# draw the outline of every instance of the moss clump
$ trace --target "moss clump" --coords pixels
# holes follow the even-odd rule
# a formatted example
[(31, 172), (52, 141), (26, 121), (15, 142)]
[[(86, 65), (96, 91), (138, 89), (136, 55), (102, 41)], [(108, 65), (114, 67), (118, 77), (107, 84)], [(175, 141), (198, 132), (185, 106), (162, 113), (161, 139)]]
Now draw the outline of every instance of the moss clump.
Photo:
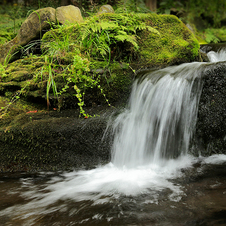
[(140, 38), (138, 42), (139, 42), (140, 50), (139, 49), (140, 62), (145, 66), (149, 65), (152, 66), (166, 65), (193, 61), (197, 59), (199, 55), (199, 50), (200, 46), (197, 40), (190, 30), (176, 17), (171, 15), (163, 15), (149, 14), (144, 20), (146, 24), (152, 26), (159, 31), (160, 35), (154, 34), (150, 32), (146, 31), (141, 31), (139, 35)]

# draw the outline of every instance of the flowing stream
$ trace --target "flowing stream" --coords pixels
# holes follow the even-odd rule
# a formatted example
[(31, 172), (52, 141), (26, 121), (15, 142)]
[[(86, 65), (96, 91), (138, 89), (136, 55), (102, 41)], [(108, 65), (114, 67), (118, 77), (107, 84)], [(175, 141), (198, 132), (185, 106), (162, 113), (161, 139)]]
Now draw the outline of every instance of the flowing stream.
[[(115, 118), (113, 126), (109, 126), (108, 131), (112, 130), (114, 137), (112, 148), (112, 158), (109, 164), (90, 170), (80, 170), (71, 172), (57, 173), (22, 174), (9, 177), (5, 175), (0, 178), (0, 225), (109, 225), (226, 225), (226, 155), (215, 155), (208, 157), (196, 157), (189, 155), (189, 143), (195, 129), (199, 99), (202, 89), (201, 73), (204, 63), (195, 62), (171, 67), (148, 73), (134, 83), (128, 106), (124, 111)], [(226, 60), (226, 52), (223, 50), (217, 53), (212, 51), (208, 53), (209, 59), (213, 62)]]

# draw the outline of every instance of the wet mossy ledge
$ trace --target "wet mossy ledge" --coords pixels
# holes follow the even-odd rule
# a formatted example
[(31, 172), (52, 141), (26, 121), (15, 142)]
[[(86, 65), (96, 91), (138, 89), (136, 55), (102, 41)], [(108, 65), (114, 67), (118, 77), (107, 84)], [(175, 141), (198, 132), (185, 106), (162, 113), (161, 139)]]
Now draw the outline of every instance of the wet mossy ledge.
[(0, 172), (19, 172), (24, 171), (29, 172), (70, 170), (78, 168), (89, 169), (99, 165), (108, 163), (110, 160), (110, 146), (112, 138), (108, 133), (102, 140), (111, 111), (103, 113), (99, 108), (94, 110), (100, 114), (100, 117), (95, 117), (87, 119), (81, 119), (77, 117), (75, 110), (67, 110), (59, 112), (55, 111), (49, 112), (41, 112), (17, 115), (9, 124), (1, 127), (0, 132)]
[[(0, 65), (1, 80), (0, 87), (1, 122), (0, 133), (0, 172), (15, 171), (64, 170), (81, 167), (90, 167), (109, 161), (111, 136), (102, 139), (111, 112), (125, 105), (130, 93), (132, 82), (137, 76), (137, 71), (152, 68), (159, 68), (167, 66), (200, 60), (199, 45), (193, 34), (177, 17), (170, 15), (144, 14), (128, 14), (102, 13), (85, 19), (78, 23), (59, 25), (53, 25), (40, 39), (36, 39), (24, 46), (10, 59)], [(11, 50), (19, 47), (11, 46), (15, 44), (15, 40), (10, 42)]]

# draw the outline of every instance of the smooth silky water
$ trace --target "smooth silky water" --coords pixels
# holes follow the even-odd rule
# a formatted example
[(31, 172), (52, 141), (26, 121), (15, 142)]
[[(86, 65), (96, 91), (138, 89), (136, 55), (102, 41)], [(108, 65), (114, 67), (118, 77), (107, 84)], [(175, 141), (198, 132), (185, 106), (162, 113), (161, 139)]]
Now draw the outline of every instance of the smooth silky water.
[[(145, 75), (143, 79), (134, 83), (128, 107), (114, 119), (113, 125), (109, 125), (107, 132), (112, 132), (114, 138), (111, 152), (112, 158), (109, 164), (90, 170), (82, 170), (60, 173), (18, 174), (3, 175), (0, 179), (0, 225), (175, 225), (226, 225), (226, 155), (214, 155), (206, 158), (202, 157), (194, 157), (188, 154), (189, 148), (189, 143), (195, 128), (199, 100), (202, 88), (201, 75), (202, 68), (206, 63), (195, 62), (166, 68)], [(226, 52), (223, 50), (217, 53), (209, 52), (208, 57), (213, 62), (226, 60)]]

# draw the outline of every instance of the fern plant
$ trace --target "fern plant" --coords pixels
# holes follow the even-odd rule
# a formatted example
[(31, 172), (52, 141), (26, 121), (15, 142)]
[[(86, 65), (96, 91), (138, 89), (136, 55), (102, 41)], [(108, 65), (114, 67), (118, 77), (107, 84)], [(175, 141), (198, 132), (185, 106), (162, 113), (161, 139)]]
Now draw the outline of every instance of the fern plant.
[(207, 43), (217, 43), (221, 41), (214, 35), (214, 33), (210, 30), (212, 29), (207, 29), (206, 28), (205, 33), (206, 38), (205, 39)]
[(88, 20), (83, 24), (81, 25), (80, 30), (81, 34), (79, 38), (80, 42), (80, 46), (93, 57), (100, 57), (104, 60), (110, 62), (111, 58), (111, 52), (113, 48), (117, 48), (117, 44), (126, 42), (131, 45), (134, 51), (137, 51), (139, 47), (137, 41), (137, 34), (136, 36), (137, 31), (145, 30), (146, 29), (150, 31), (159, 35), (159, 32), (154, 28), (145, 24), (141, 19), (142, 15), (144, 18), (144, 14), (137, 14), (132, 13), (128, 14), (112, 14), (104, 15), (93, 17)]

